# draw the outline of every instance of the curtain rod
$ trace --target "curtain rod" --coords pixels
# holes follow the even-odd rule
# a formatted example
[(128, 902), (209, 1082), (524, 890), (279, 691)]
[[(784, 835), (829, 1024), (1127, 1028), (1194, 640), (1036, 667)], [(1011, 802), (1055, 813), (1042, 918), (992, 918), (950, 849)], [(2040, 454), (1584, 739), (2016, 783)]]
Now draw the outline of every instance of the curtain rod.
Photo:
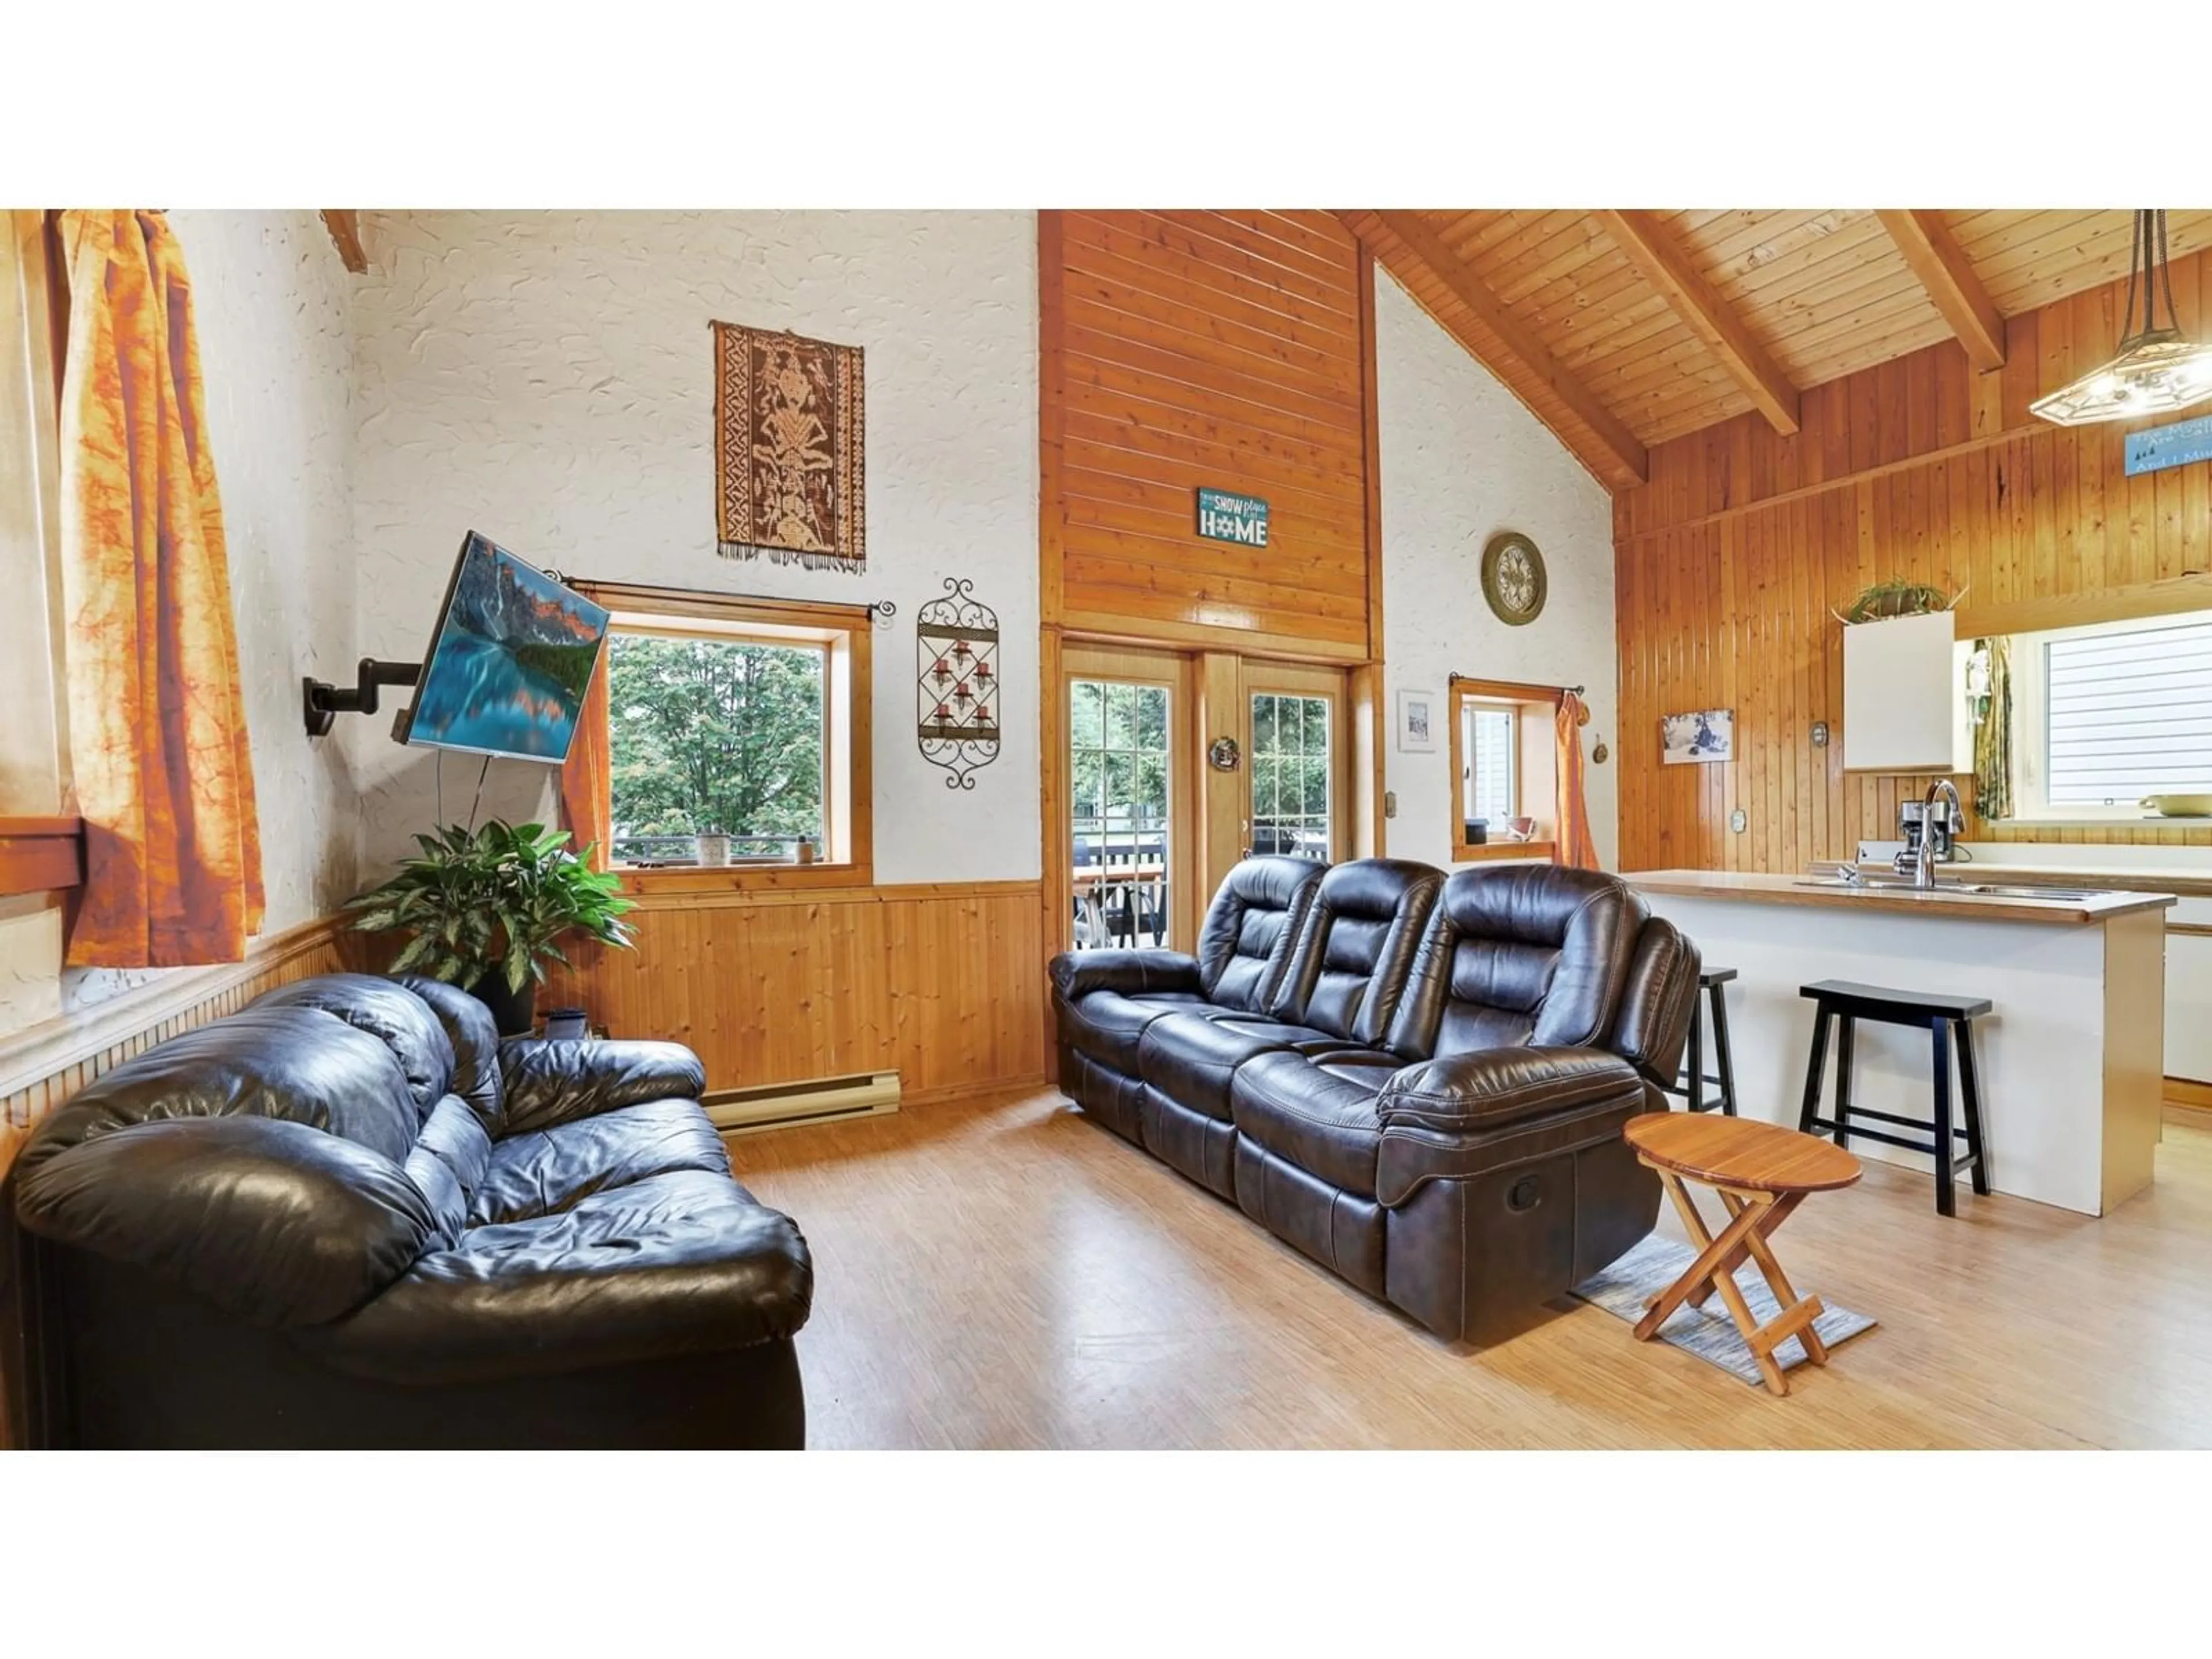
[(1449, 683), (1454, 684), (1464, 682), (1480, 682), (1496, 684), (1526, 685), (1529, 690), (1571, 693), (1579, 697), (1584, 695), (1586, 688), (1582, 684), (1562, 686), (1547, 685), (1538, 683), (1504, 682), (1490, 680), (1487, 677), (1462, 674), (1455, 672), (1449, 675)]

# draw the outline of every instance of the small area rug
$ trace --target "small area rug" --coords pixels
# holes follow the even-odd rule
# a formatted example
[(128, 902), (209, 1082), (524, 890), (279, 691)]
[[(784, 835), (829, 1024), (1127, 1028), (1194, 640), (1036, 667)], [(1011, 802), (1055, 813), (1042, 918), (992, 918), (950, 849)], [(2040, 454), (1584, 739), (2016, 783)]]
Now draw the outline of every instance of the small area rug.
[[(1632, 1324), (1641, 1319), (1652, 1298), (1672, 1284), (1696, 1257), (1690, 1247), (1655, 1235), (1648, 1237), (1610, 1266), (1577, 1287), (1572, 1294)], [(1719, 1296), (1714, 1295), (1701, 1308), (1680, 1307), (1660, 1328), (1657, 1338), (1723, 1370), (1753, 1387), (1763, 1384), (1755, 1360)], [(1875, 1319), (1829, 1304), (1823, 1297), (1824, 1310), (1812, 1327), (1832, 1352), (1842, 1342), (1874, 1327)], [(1754, 1264), (1747, 1263), (1735, 1274), (1756, 1322), (1763, 1326), (1779, 1314), (1779, 1305)], [(1785, 1372), (1806, 1361), (1802, 1343), (1793, 1335), (1774, 1351), (1775, 1359)]]

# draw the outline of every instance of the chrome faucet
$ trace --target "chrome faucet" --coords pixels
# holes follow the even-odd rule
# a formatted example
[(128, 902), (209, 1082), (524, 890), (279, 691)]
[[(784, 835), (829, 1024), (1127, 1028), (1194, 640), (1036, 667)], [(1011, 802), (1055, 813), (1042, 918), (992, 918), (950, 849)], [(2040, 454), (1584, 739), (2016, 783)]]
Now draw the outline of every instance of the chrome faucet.
[[(1932, 889), (1936, 884), (1934, 848), (1936, 837), (1932, 830), (1936, 820), (1933, 811), (1940, 797), (1948, 795), (1950, 809), (1949, 823), (1955, 829), (1964, 817), (1963, 805), (1954, 784), (1948, 778), (1939, 778), (1929, 787), (1925, 797), (1920, 837), (1912, 857), (1911, 879), (1915, 889)], [(1900, 866), (1905, 855), (1899, 854)]]

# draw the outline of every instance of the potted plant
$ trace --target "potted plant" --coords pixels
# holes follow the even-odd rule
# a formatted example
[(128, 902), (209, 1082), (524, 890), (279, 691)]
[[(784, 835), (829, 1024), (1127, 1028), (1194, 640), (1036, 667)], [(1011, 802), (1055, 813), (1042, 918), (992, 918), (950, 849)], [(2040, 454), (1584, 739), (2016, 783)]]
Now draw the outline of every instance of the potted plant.
[(611, 873), (598, 872), (568, 848), (569, 833), (534, 823), (516, 827), (495, 819), (473, 830), (458, 825), (416, 837), (422, 856), (405, 862), (393, 878), (349, 901), (355, 931), (403, 933), (408, 940), (389, 965), (392, 972), (416, 971), (466, 988), (490, 1006), (501, 1036), (520, 1035), (532, 1029), (536, 989), (550, 961), (568, 961), (557, 941), (577, 932), (607, 945), (630, 947), (633, 929), (620, 918), (633, 908)]

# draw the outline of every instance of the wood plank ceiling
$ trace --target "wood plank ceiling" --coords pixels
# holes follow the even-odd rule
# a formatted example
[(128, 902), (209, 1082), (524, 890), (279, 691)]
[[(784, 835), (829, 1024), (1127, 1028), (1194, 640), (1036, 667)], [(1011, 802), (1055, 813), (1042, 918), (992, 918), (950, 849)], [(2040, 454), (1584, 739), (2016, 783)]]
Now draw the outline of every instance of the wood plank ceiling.
[[(1601, 481), (1617, 491), (1644, 482), (1649, 448), (1754, 410), (1782, 433), (1795, 429), (1798, 392), (1955, 337), (1978, 369), (2002, 365), (2004, 319), (2127, 276), (2132, 223), (2130, 210), (1339, 210), (1339, 216), (1411, 295), (1532, 409)], [(2212, 244), (2212, 210), (2169, 212), (2169, 252), (2176, 258)]]

